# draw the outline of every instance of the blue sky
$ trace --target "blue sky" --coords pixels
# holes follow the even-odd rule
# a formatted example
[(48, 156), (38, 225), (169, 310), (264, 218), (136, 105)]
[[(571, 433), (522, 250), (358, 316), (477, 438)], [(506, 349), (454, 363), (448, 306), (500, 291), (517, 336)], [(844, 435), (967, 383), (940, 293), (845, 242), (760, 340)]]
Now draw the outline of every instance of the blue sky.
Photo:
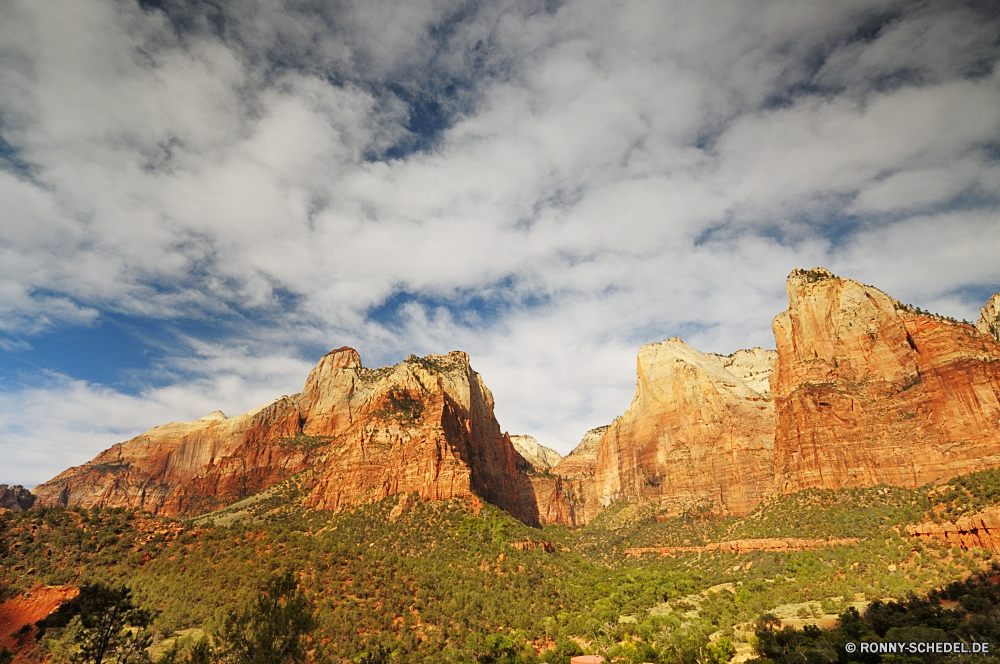
[(635, 354), (641, 344), (679, 335), (699, 350), (725, 353), (751, 346), (774, 347), (769, 321), (785, 307), (784, 278), (793, 268), (823, 266), (932, 311), (970, 320), (1000, 284), (1000, 22), (989, 2), (650, 2), (414, 0), (410, 2), (17, 0), (0, 5), (0, 462), (0, 482), (33, 485), (153, 426), (222, 410), (230, 416), (297, 390), (324, 351), (351, 344), (368, 367), (395, 363), (408, 355), (464, 349), (494, 394), (501, 426), (567, 453), (586, 431), (624, 412), (634, 391)]

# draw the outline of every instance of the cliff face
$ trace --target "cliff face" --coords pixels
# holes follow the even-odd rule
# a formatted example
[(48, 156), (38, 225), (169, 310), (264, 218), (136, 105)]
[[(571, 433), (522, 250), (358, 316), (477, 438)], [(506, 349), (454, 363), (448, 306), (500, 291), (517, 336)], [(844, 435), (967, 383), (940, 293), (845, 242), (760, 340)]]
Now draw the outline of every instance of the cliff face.
[(697, 352), (675, 337), (663, 343), (644, 345), (638, 356), (636, 394), (628, 410), (605, 431), (599, 443), (595, 476), (597, 492), (603, 504), (620, 501), (660, 503), (669, 514), (694, 509), (737, 515), (747, 514), (770, 492), (773, 482), (773, 461), (774, 411), (766, 381), (773, 368), (775, 352), (758, 349), (738, 352), (728, 357)]
[(553, 466), (544, 469), (525, 460), (519, 466), (520, 493), (523, 501), (532, 504), (537, 511), (539, 524), (560, 524), (572, 527), (580, 527), (592, 520), (603, 507), (597, 495), (594, 477), (596, 466), (596, 451), (600, 436), (608, 427), (604, 426), (587, 432), (578, 446), (568, 455)]
[(905, 530), (907, 535), (914, 538), (934, 540), (967, 549), (978, 547), (1000, 552), (1000, 507), (989, 507), (982, 511), (960, 518), (955, 522), (932, 523), (928, 522), (907, 526)]
[(556, 451), (542, 445), (532, 436), (522, 435), (514, 435), (509, 437), (516, 451), (538, 472), (546, 472), (561, 461), (562, 457)]
[(996, 293), (990, 299), (981, 309), (980, 315), (976, 323), (976, 329), (983, 333), (991, 336), (1000, 342), (1000, 293)]
[(874, 288), (818, 270), (793, 272), (788, 281), (789, 308), (773, 321), (778, 355), (777, 369), (770, 378), (778, 422), (775, 441), (776, 488), (787, 494), (811, 487), (833, 489), (886, 483), (910, 487), (984, 468), (1000, 466), (1000, 346), (995, 339), (969, 326), (916, 312)]
[[(493, 398), (478, 374), (471, 369), (467, 354), (455, 351), (446, 356), (431, 355), (424, 359), (411, 356), (397, 366), (368, 372), (357, 363), (333, 362), (317, 367), (307, 381), (303, 400), (311, 416), (304, 427), (304, 433), (334, 436), (325, 449), (306, 504), (324, 509), (337, 509), (343, 506), (378, 500), (392, 494), (417, 492), (421, 498), (432, 500), (478, 495), (530, 523), (538, 522), (530, 503), (518, 503), (517, 453), (495, 419)], [(339, 399), (317, 407), (322, 401), (318, 394), (340, 394)], [(340, 426), (331, 426), (322, 414), (332, 411)]]
[(342, 348), (325, 356), (310, 374), (301, 393), (282, 398), (237, 417), (227, 418), (219, 411), (194, 422), (168, 424), (114, 446), (83, 466), (72, 468), (34, 490), (39, 505), (122, 506), (171, 515), (196, 515), (226, 506), (309, 468), (307, 504), (327, 510), (375, 500), (397, 493), (417, 492), (422, 498), (437, 499), (476, 494), (531, 522), (533, 514), (519, 514), (515, 451), (494, 418), (492, 395), (470, 366), (467, 354), (455, 351), (446, 356), (411, 357), (397, 366), (372, 370), (364, 369), (354, 349)]
[(574, 450), (551, 469), (552, 474), (571, 479), (595, 476), (597, 464), (597, 454), (601, 437), (610, 427), (606, 425), (588, 431)]
[(16, 485), (9, 487), (5, 484), (0, 484), (0, 510), (21, 511), (28, 509), (33, 505), (35, 498), (30, 492), (20, 485)]

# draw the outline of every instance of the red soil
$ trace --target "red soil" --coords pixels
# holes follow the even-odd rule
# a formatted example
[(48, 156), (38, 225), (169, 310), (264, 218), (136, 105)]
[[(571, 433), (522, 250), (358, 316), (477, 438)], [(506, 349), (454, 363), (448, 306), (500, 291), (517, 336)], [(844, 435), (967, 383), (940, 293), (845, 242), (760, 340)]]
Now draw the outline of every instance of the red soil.
[[(34, 648), (34, 623), (50, 615), (63, 603), (79, 595), (79, 588), (69, 586), (53, 587), (39, 586), (31, 589), (29, 596), (22, 595), (10, 600), (0, 603), (0, 644), (8, 647), (16, 653)], [(18, 639), (17, 632), (25, 625), (32, 626), (30, 634)]]

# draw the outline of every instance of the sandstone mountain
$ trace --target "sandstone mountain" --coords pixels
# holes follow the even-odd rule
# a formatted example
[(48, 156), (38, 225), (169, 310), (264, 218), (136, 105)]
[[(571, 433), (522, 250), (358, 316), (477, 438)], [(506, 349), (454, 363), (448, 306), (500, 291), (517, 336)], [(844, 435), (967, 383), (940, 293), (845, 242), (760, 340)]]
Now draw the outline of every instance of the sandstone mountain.
[(596, 489), (603, 505), (619, 501), (661, 504), (668, 514), (696, 510), (738, 515), (748, 514), (773, 488), (774, 410), (766, 380), (773, 369), (776, 353), (757, 348), (728, 356), (700, 353), (675, 337), (664, 342), (643, 346), (638, 355), (636, 394), (628, 410), (605, 431), (600, 440), (595, 473)]
[(990, 299), (981, 309), (980, 315), (976, 323), (976, 329), (983, 333), (991, 336), (1000, 342), (1000, 293), (996, 293)]
[(556, 451), (542, 445), (532, 436), (524, 435), (511, 435), (510, 439), (516, 451), (539, 472), (546, 472), (554, 466), (559, 463), (562, 458)]
[(969, 325), (918, 312), (874, 288), (818, 269), (793, 271), (787, 282), (789, 308), (773, 320), (778, 356), (776, 369), (770, 380), (776, 408), (775, 468), (777, 489), (786, 494), (812, 487), (831, 489), (868, 486), (884, 483), (912, 487), (980, 469), (1000, 466), (1000, 343)]
[(34, 504), (35, 498), (29, 491), (22, 486), (16, 485), (8, 487), (6, 484), (0, 484), (0, 510), (21, 511), (28, 509)]
[(377, 500), (392, 494), (414, 492), (429, 500), (478, 495), (530, 523), (538, 520), (532, 500), (519, 500), (516, 463), (519, 457), (493, 415), (493, 397), (462, 352), (409, 358), (394, 367), (365, 370), (356, 351), (345, 347), (325, 355), (309, 376), (301, 393), (284, 397), (231, 419), (217, 411), (195, 422), (166, 424), (107, 450), (85, 465), (70, 469), (34, 490), (39, 505), (130, 507), (170, 515), (198, 515), (228, 505), (306, 469), (307, 504), (327, 510)]
[(478, 495), (530, 524), (584, 525), (614, 501), (658, 504), (666, 515), (694, 511), (745, 516), (769, 495), (816, 487), (832, 489), (886, 483), (912, 487), (985, 468), (1000, 467), (1000, 293), (986, 303), (976, 328), (915, 310), (876, 289), (819, 269), (793, 271), (788, 280), (789, 308), (772, 321), (778, 352), (754, 348), (725, 356), (698, 352), (677, 338), (643, 346), (638, 355), (636, 394), (628, 410), (608, 426), (591, 430), (565, 459), (530, 437), (503, 434), (493, 414), (493, 397), (463, 352), (415, 357), (389, 368), (365, 369), (356, 351), (345, 347), (325, 355), (310, 374), (301, 393), (279, 399), (230, 419), (218, 410), (196, 421), (163, 425), (99, 454), (95, 459), (27, 492), (0, 486), (0, 508), (25, 509), (33, 498), (36, 505), (131, 507), (169, 515), (198, 515), (229, 505), (297, 474), (306, 506), (334, 510), (406, 492), (431, 500)]
[(606, 425), (589, 430), (574, 450), (551, 469), (552, 474), (571, 479), (578, 479), (595, 476), (596, 471), (598, 449), (601, 437), (609, 427)]
[(596, 467), (596, 453), (601, 434), (606, 430), (606, 426), (588, 431), (579, 445), (568, 455), (553, 466), (543, 471), (536, 466), (525, 463), (520, 466), (520, 484), (523, 500), (532, 502), (536, 507), (540, 525), (560, 524), (578, 528), (592, 520), (603, 507), (598, 498), (594, 478)]

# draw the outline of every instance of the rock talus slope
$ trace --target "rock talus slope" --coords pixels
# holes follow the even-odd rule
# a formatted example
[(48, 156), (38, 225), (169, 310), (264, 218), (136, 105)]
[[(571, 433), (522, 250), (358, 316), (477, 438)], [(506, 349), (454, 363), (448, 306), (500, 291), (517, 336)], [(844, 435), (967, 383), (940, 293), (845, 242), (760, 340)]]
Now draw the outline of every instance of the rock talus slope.
[(870, 286), (834, 276), (824, 269), (794, 270), (787, 282), (789, 308), (773, 320), (778, 356), (777, 367), (770, 379), (776, 410), (775, 459), (776, 489), (786, 494), (812, 487), (831, 489), (889, 484), (911, 487), (984, 468), (1000, 466), (1000, 343), (968, 325), (918, 312)]
[(728, 356), (700, 353), (675, 337), (664, 342), (643, 346), (638, 355), (636, 394), (628, 410), (606, 430), (600, 440), (595, 473), (596, 489), (603, 505), (619, 501), (660, 504), (669, 514), (695, 510), (737, 515), (747, 514), (773, 489), (774, 410), (766, 381), (773, 368), (776, 353), (758, 348)]
[[(194, 422), (165, 424), (107, 450), (85, 465), (70, 469), (34, 490), (38, 505), (122, 506), (171, 515), (198, 515), (228, 505), (306, 469), (307, 504), (328, 510), (376, 500), (392, 494), (414, 492), (429, 500), (477, 494), (531, 523), (531, 502), (518, 501), (516, 466), (518, 455), (493, 416), (493, 397), (462, 351), (443, 356), (412, 357), (393, 367), (365, 370), (356, 351), (345, 347), (325, 355), (308, 377), (302, 392), (229, 419), (219, 411)], [(519, 504), (530, 512), (518, 513)]]

